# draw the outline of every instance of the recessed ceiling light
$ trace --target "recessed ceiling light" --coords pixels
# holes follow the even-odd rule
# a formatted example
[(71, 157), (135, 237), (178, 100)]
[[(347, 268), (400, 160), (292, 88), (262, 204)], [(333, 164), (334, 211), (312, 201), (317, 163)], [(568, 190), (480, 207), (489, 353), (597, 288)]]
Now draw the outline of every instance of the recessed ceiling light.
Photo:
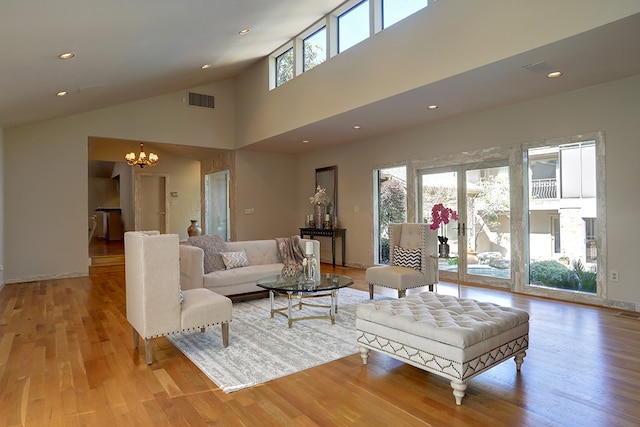
[(244, 35), (248, 34), (251, 30), (247, 28), (240, 30), (239, 33), (240, 35)]
[(67, 95), (69, 93), (66, 91), (61, 91), (57, 93), (56, 96), (61, 97), (63, 97)]
[(307, 140), (302, 140), (302, 143), (305, 144), (309, 143), (311, 141)]
[(357, 129), (355, 130), (360, 129), (361, 129), (361, 126), (357, 125), (355, 125), (354, 124), (353, 129)]
[(438, 105), (437, 105), (433, 104), (435, 105), (430, 105), (426, 108), (429, 110), (434, 110), (438, 109)]
[(210, 64), (205, 64), (201, 66), (201, 69), (207, 69), (212, 67), (212, 65)]
[(74, 57), (75, 57), (75, 53), (71, 52), (66, 52), (68, 53), (65, 53), (58, 55), (58, 58), (62, 60), (70, 59)]
[(551, 72), (548, 74), (547, 75), (548, 78), (557, 78), (562, 76), (563, 74), (562, 72), (558, 71), (553, 71), (555, 72)]

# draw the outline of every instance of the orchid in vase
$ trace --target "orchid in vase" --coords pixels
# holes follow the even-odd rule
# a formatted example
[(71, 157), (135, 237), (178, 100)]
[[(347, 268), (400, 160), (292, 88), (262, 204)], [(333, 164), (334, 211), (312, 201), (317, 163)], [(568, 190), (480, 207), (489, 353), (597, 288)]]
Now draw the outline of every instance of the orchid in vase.
[(441, 229), (438, 238), (440, 244), (446, 244), (448, 241), (446, 226), (451, 220), (458, 221), (458, 215), (456, 211), (450, 208), (445, 207), (443, 204), (440, 203), (433, 206), (432, 211), (432, 222), (429, 229), (436, 230)]
[(328, 198), (326, 194), (326, 189), (318, 185), (316, 191), (316, 192), (313, 196), (308, 199), (310, 199), (310, 203), (314, 205), (324, 205), (328, 202)]

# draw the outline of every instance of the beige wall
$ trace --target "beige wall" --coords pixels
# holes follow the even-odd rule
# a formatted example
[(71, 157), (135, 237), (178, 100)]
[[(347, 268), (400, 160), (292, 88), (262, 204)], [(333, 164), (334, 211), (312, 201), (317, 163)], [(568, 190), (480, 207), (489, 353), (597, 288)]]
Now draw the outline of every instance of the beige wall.
[[(638, 0), (622, 0), (612, 3), (590, 1), (587, 8), (582, 1), (518, 3), (494, 0), (477, 5), (455, 0), (434, 3), (430, 15), (419, 13), (404, 26), (395, 26), (269, 93), (265, 59), (237, 79), (193, 89), (216, 96), (216, 110), (188, 107), (183, 101), (187, 91), (179, 92), (4, 131), (4, 182), (3, 206), (4, 250), (5, 281), (12, 282), (88, 274), (86, 231), (88, 137), (94, 136), (228, 149), (246, 146), (252, 142), (457, 73), (545, 44), (638, 11)], [(517, 144), (598, 131), (605, 132), (607, 177), (608, 267), (619, 271), (620, 283), (608, 285), (608, 300), (640, 305), (640, 285), (635, 278), (636, 246), (640, 236), (635, 224), (640, 202), (634, 195), (640, 172), (636, 165), (639, 155), (640, 76), (459, 118), (429, 126), (423, 126), (298, 156), (237, 151), (232, 179), (235, 195), (233, 218), (237, 240), (294, 235), (310, 211), (308, 197), (314, 193), (314, 168), (339, 165), (339, 222), (348, 229), (346, 263), (356, 266), (372, 264), (372, 169), (429, 159), (462, 151)], [(455, 37), (438, 37), (438, 51), (429, 51), (422, 41), (435, 26), (439, 34), (455, 34)], [(523, 22), (545, 22), (545, 26), (531, 25), (519, 37), (512, 27)], [(416, 64), (402, 69), (402, 79), (388, 79), (399, 71), (386, 67), (404, 63)], [(489, 10), (502, 10), (495, 26), (487, 26)], [(449, 18), (462, 4), (469, 19)], [(386, 61), (379, 61), (381, 52), (388, 56)], [(328, 244), (323, 239), (323, 259)], [(437, 28), (448, 21), (446, 30)], [(245, 209), (255, 210), (245, 216)]]
[(307, 199), (313, 192), (313, 168), (337, 164), (339, 172), (339, 222), (348, 229), (347, 263), (353, 265), (372, 265), (373, 257), (371, 241), (373, 233), (372, 208), (373, 169), (401, 164), (424, 163), (440, 156), (498, 146), (509, 146), (599, 131), (605, 132), (606, 154), (606, 178), (608, 253), (602, 255), (607, 257), (609, 268), (620, 272), (620, 283), (609, 283), (607, 299), (640, 305), (640, 283), (636, 278), (637, 252), (640, 230), (634, 226), (636, 213), (640, 211), (640, 200), (636, 196), (636, 183), (640, 181), (640, 169), (636, 165), (640, 155), (638, 140), (640, 133), (640, 76), (467, 116), (434, 125), (424, 126), (303, 155), (298, 160), (301, 166), (298, 180), (300, 184), (297, 202), (301, 219), (306, 211)]
[[(4, 199), (5, 246), (12, 248), (5, 256), (5, 278), (8, 283), (50, 278), (88, 275), (87, 221), (88, 191), (87, 165), (89, 137), (93, 136), (219, 148), (232, 148), (234, 143), (235, 102), (233, 97), (234, 81), (225, 81), (193, 89), (198, 92), (216, 96), (216, 108), (212, 110), (190, 107), (182, 101), (187, 92), (178, 92), (5, 131), (3, 167), (6, 181)], [(174, 230), (183, 228), (175, 224)]]
[[(235, 224), (236, 236), (235, 240), (259, 239), (279, 237), (286, 237), (299, 233), (299, 227), (304, 225), (304, 216), (299, 214), (299, 205), (296, 199), (299, 189), (299, 170), (303, 169), (297, 161), (295, 156), (270, 153), (265, 153), (240, 150), (236, 152), (236, 164), (234, 189), (236, 196), (236, 214), (233, 220)], [(253, 214), (245, 214), (246, 209), (253, 210)]]
[(458, 0), (449, 0), (440, 2), (431, 2), (428, 7), (402, 21), (402, 25), (395, 25), (367, 39), (272, 91), (268, 90), (268, 74), (269, 60), (266, 58), (238, 78), (236, 146), (241, 147), (279, 134), (374, 102), (419, 87), (549, 44), (639, 12), (640, 2), (636, 0), (623, 0), (611, 2), (576, 0), (527, 2), (503, 0), (488, 0), (477, 2)]

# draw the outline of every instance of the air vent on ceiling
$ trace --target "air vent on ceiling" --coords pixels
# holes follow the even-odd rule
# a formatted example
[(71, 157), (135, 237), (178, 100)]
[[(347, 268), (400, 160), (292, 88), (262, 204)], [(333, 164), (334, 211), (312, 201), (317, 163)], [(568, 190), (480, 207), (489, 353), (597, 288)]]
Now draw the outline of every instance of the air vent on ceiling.
[(522, 67), (530, 71), (538, 73), (547, 73), (551, 71), (551, 69), (549, 65), (545, 62), (543, 61), (539, 61), (541, 62), (532, 63), (524, 66)]
[(214, 109), (214, 96), (208, 95), (189, 92), (189, 106), (195, 106)]

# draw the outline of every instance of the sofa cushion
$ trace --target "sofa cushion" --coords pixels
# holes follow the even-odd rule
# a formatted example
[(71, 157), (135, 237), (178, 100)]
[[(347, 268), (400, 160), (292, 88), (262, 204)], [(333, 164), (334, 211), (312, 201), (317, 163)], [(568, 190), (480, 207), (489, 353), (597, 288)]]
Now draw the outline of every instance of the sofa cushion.
[[(260, 279), (270, 276), (277, 275), (282, 271), (283, 263), (276, 263), (274, 264), (252, 265), (245, 267), (228, 270), (222, 270), (213, 272), (204, 276), (203, 283), (204, 287), (208, 288), (214, 291), (219, 287), (255, 282)], [(260, 290), (260, 287), (255, 290)]]
[(220, 253), (228, 250), (225, 242), (219, 235), (203, 235), (201, 236), (190, 236), (187, 241), (187, 244), (201, 248), (204, 253), (204, 273), (206, 274), (213, 271), (224, 270), (226, 267)]
[(398, 246), (394, 246), (393, 250), (392, 265), (409, 268), (412, 268), (419, 271), (421, 270), (421, 258), (422, 256), (421, 249), (409, 249)]
[(244, 250), (236, 252), (221, 252), (221, 255), (227, 270), (241, 267), (245, 267), (249, 265), (248, 259), (246, 254)]
[(274, 239), (267, 239), (265, 240), (239, 241), (233, 242), (227, 242), (227, 251), (232, 252), (244, 250), (250, 265), (258, 265), (278, 263), (282, 263), (282, 259), (280, 258), (276, 240)]

